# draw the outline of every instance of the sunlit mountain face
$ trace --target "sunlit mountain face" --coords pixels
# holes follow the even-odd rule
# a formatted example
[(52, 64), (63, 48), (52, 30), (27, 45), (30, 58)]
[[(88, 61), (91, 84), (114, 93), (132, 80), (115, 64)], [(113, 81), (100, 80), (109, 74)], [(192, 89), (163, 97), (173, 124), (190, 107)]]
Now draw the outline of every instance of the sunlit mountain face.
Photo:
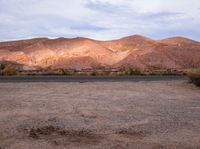
[[(28, 0), (0, 0), (0, 63), (8, 63), (18, 66), (22, 69), (34, 70), (47, 68), (58, 69), (62, 68), (67, 69), (117, 68), (163, 69), (187, 69), (200, 67), (200, 46), (198, 41), (200, 41), (200, 30), (199, 26), (200, 22), (200, 4), (199, 0), (175, 0), (171, 1), (161, 0), (77, 0), (70, 1), (62, 0)], [(64, 38), (56, 38), (58, 37), (66, 37)]]
[(17, 41), (0, 42), (0, 62), (8, 62), (17, 64), (24, 67), (22, 69), (27, 69), (46, 68), (50, 67), (53, 69), (63, 68), (68, 69), (68, 68), (72, 69), (101, 68), (107, 67), (112, 68), (133, 68), (150, 69), (154, 68), (173, 69), (183, 69), (196, 68), (200, 67), (200, 42), (189, 39), (182, 37), (174, 37), (160, 40), (156, 40), (139, 35), (135, 35), (122, 38), (117, 40), (101, 41), (91, 39), (87, 38), (59, 38), (55, 39), (41, 38), (30, 39)]

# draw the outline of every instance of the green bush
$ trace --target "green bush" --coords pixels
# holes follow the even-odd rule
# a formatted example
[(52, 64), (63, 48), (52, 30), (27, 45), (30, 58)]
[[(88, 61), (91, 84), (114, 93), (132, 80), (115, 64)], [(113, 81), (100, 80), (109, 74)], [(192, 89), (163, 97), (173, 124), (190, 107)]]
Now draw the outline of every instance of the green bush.
[(200, 69), (197, 69), (193, 70), (189, 72), (187, 73), (189, 74), (187, 74), (189, 78), (191, 83), (195, 84), (196, 86), (200, 86)]

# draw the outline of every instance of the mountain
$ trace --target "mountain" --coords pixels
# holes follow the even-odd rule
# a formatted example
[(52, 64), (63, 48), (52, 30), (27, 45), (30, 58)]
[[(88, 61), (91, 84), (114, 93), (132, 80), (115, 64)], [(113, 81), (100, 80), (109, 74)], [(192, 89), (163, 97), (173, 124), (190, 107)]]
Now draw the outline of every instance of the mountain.
[(200, 67), (200, 42), (189, 39), (182, 37), (175, 37), (159, 40), (155, 40), (139, 35), (135, 35), (122, 38), (117, 40), (105, 41), (99, 41), (91, 39), (78, 37), (79, 38), (60, 38), (54, 39), (42, 38), (38, 38), (25, 40), (2, 42), (0, 42), (0, 62), (10, 62), (19, 64), (24, 66), (24, 69), (45, 68), (50, 67), (53, 69), (61, 68), (80, 69), (103, 67), (120, 68), (129, 67), (145, 69), (166, 69), (170, 68), (177, 69), (184, 69), (195, 68)]

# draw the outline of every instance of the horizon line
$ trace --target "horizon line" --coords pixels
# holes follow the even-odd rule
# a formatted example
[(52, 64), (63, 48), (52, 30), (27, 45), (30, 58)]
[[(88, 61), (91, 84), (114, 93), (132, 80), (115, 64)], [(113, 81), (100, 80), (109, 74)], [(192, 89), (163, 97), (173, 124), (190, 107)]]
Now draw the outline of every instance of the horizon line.
[(61, 37), (63, 36), (58, 37), (38, 36), (29, 37), (23, 38), (9, 39), (11, 40), (7, 39), (9, 40), (0, 40), (0, 43), (5, 42), (9, 42), (22, 41), (26, 40), (41, 39), (48, 39), (52, 40), (57, 39), (63, 39), (61, 38), (68, 39), (74, 39), (81, 38), (93, 40), (98, 41), (110, 41), (119, 40), (124, 38), (136, 36), (141, 37), (148, 38), (152, 40), (163, 40), (171, 38), (184, 38), (190, 40), (197, 41), (195, 42), (200, 42), (200, 40), (189, 38), (191, 37), (184, 36), (182, 35), (168, 36), (164, 38), (161, 38), (157, 39), (147, 36), (146, 36), (139, 34), (134, 34), (132, 35), (122, 36), (118, 38), (115, 38), (107, 40), (101, 40), (93, 38), (86, 37), (82, 36), (68, 37)]

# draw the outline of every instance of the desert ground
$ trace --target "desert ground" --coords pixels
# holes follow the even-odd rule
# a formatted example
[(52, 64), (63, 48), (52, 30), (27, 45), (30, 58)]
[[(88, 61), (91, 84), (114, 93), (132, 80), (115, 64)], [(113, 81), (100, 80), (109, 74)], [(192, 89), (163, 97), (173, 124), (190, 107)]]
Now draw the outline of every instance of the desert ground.
[(160, 81), (104, 82), (36, 82), (0, 83), (0, 149), (83, 149), (200, 149), (200, 89), (187, 82), (187, 80), (166, 80)]

